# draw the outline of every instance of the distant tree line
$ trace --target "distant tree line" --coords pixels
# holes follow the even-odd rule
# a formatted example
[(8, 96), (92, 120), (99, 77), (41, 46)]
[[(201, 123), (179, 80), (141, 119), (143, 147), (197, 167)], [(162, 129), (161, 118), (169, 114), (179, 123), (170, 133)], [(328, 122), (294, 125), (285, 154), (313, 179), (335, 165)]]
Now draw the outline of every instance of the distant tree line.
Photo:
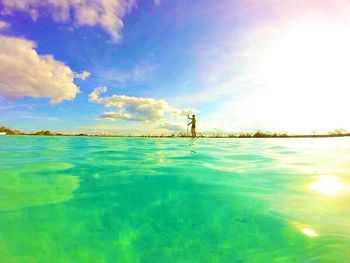
[(4, 132), (9, 135), (23, 135), (24, 133), (18, 130), (12, 130), (6, 127), (2, 126), (1, 128), (0, 126), (0, 132)]
[[(267, 132), (259, 130), (255, 132), (251, 132), (233, 133), (227, 135), (219, 133), (215, 134), (204, 135), (199, 133), (197, 137), (202, 138), (290, 138), (313, 137), (337, 137), (350, 136), (350, 132), (343, 129), (336, 129), (326, 134), (317, 134), (315, 133), (311, 134), (293, 135), (285, 133), (275, 133)], [(155, 137), (164, 138), (185, 138), (189, 136), (186, 132), (181, 131), (181, 132), (170, 134), (164, 134), (156, 136), (151, 134), (145, 135), (89, 135), (84, 133), (74, 134), (68, 134), (65, 136), (87, 136), (110, 137), (138, 137), (151, 138)], [(49, 136), (62, 136), (65, 134), (55, 132), (48, 130), (42, 130), (32, 133), (25, 133), (19, 130), (13, 130), (9, 128), (2, 126), (0, 128), (0, 132), (4, 132), (8, 135), (26, 135)]]

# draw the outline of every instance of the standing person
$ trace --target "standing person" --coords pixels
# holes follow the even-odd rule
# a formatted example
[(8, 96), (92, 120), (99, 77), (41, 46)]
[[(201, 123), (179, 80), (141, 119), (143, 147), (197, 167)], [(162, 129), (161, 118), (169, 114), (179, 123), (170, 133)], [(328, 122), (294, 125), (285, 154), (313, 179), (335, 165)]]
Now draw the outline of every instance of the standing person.
[(191, 133), (193, 138), (197, 137), (196, 136), (196, 129), (195, 131), (196, 125), (196, 120), (195, 115), (192, 115), (192, 118), (187, 115), (189, 120), (191, 120), (191, 122), (187, 124), (190, 125), (191, 125)]

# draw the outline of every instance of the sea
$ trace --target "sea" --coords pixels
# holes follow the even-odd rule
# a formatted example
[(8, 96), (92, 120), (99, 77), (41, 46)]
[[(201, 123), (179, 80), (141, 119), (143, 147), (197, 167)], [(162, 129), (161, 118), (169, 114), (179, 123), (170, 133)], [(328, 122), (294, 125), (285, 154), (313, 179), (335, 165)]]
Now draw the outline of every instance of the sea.
[(5, 263), (118, 262), (152, 263), (193, 262), (203, 263), (266, 262), (315, 262), (350, 263), (350, 138), (272, 138), (268, 139), (160, 138), (129, 138), (50, 136), (0, 136), (0, 261)]

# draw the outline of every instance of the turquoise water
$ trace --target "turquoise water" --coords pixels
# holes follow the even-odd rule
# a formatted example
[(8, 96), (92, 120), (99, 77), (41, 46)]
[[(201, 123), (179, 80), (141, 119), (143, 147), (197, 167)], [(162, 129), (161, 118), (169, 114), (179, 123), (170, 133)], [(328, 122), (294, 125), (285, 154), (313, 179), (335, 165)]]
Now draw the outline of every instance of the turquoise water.
[(13, 136), (0, 136), (0, 262), (148, 262), (152, 263), (191, 262), (350, 262), (350, 138), (318, 139), (166, 139)]

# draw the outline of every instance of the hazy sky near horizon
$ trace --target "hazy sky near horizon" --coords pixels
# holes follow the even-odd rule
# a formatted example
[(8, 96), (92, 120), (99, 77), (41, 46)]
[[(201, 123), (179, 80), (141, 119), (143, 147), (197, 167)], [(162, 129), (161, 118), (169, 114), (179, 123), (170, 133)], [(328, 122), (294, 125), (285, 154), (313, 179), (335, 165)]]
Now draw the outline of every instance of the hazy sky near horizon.
[(198, 117), (198, 132), (233, 132), (261, 130), (294, 133), (326, 132), (339, 128), (350, 129), (350, 109), (348, 100), (350, 96), (350, 1), (344, 0), (191, 0), (0, 0), (0, 125), (28, 131), (47, 129), (64, 132), (112, 133), (116, 134), (165, 133), (186, 129), (186, 115), (196, 113)]

